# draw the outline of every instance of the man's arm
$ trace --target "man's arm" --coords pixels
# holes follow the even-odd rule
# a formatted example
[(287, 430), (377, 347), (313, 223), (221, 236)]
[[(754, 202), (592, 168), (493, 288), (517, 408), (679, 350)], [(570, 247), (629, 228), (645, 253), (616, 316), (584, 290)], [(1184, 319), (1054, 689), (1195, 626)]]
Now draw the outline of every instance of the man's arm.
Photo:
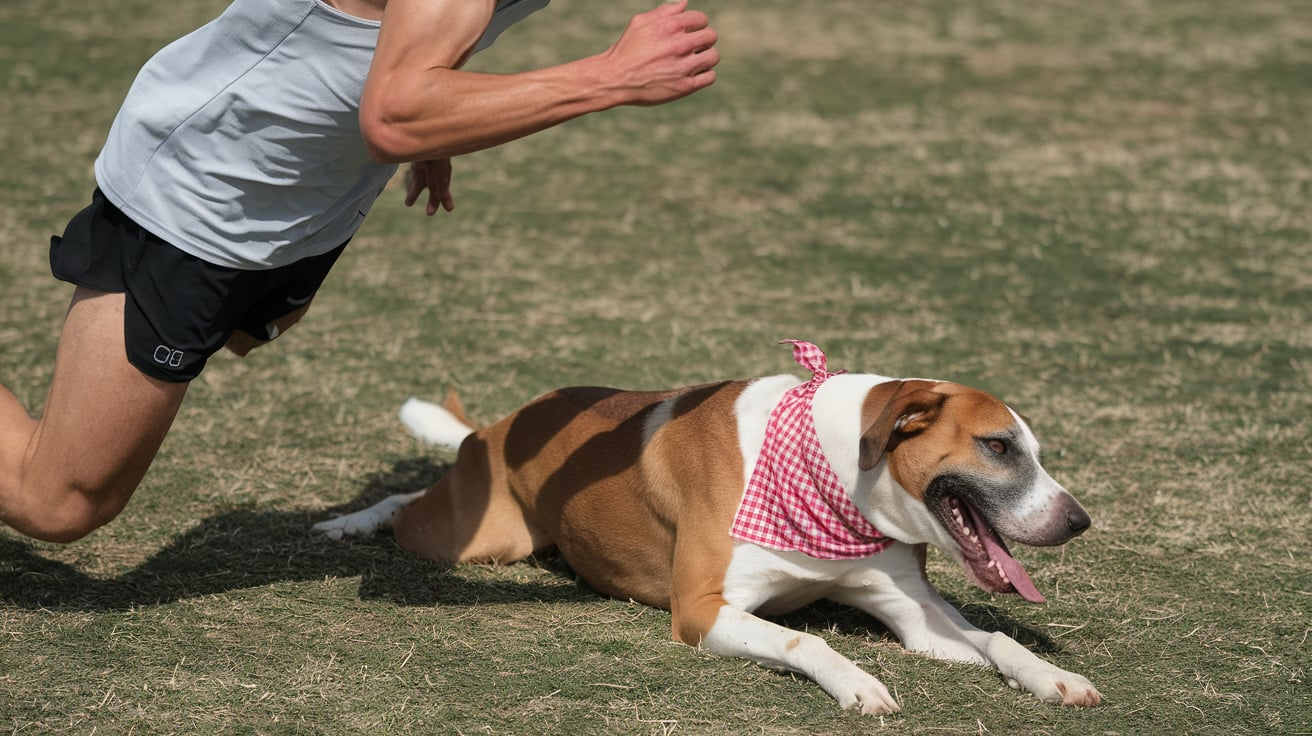
[(446, 158), (493, 147), (586, 114), (621, 105), (655, 105), (681, 98), (713, 83), (719, 56), (714, 47), (716, 36), (703, 13), (686, 10), (687, 0), (666, 4), (634, 17), (615, 44), (599, 55), (544, 69), (509, 75), (475, 73), (460, 70), (489, 23), (496, 0), (389, 0), (383, 18), (379, 41), (362, 100), (361, 123), (366, 144), (375, 160), (398, 163)]

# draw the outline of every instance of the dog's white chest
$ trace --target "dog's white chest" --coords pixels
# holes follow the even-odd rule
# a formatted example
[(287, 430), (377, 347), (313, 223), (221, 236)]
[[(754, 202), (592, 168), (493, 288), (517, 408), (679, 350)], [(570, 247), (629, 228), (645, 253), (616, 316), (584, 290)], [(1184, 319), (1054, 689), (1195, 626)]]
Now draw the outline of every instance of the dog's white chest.
[[(791, 611), (828, 596), (836, 588), (886, 584), (889, 578), (883, 570), (884, 557), (904, 545), (896, 545), (874, 557), (851, 560), (825, 560), (809, 557), (799, 552), (777, 551), (749, 543), (736, 543), (733, 556), (725, 574), (724, 597), (729, 603), (744, 610), (774, 614)], [(892, 554), (887, 561), (892, 562), (901, 554)]]

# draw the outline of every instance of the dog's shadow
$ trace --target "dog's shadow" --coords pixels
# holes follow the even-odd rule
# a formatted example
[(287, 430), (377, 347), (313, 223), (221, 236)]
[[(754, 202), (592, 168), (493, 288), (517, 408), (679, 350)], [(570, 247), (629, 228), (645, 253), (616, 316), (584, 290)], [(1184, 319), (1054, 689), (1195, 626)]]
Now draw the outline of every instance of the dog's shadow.
[[(425, 458), (397, 462), (391, 470), (371, 476), (356, 499), (338, 508), (312, 511), (233, 510), (214, 515), (180, 536), (137, 567), (112, 578), (91, 577), (73, 565), (44, 557), (33, 543), (16, 537), (0, 537), (0, 602), (20, 608), (109, 612), (162, 604), (287, 581), (323, 580), (327, 577), (360, 577), (360, 598), (390, 600), (403, 605), (468, 605), (491, 602), (589, 600), (594, 594), (576, 585), (557, 585), (488, 579), (484, 576), (462, 574), (460, 568), (419, 559), (399, 550), (390, 535), (337, 542), (309, 532), (312, 525), (333, 515), (364, 508), (389, 495), (428, 487), (448, 469)], [(550, 570), (555, 563), (548, 559), (542, 564)]]
[[(99, 578), (85, 574), (72, 565), (42, 556), (32, 543), (13, 537), (0, 537), (0, 602), (19, 608), (100, 612), (116, 612), (284, 582), (360, 576), (359, 597), (418, 606), (527, 602), (595, 602), (599, 595), (582, 584), (555, 584), (489, 579), (484, 576), (462, 574), (460, 567), (418, 559), (399, 549), (389, 535), (336, 542), (308, 532), (311, 525), (331, 516), (364, 508), (390, 495), (430, 486), (449, 468), (423, 458), (398, 461), (390, 472), (372, 475), (357, 498), (342, 506), (324, 511), (228, 511), (206, 519), (135, 568), (114, 578)], [(890, 634), (878, 621), (855, 609), (822, 601), (774, 620), (792, 628), (882, 638)], [(1001, 631), (1041, 654), (1061, 651), (1054, 641), (992, 606), (976, 603), (965, 605), (947, 597), (972, 624), (989, 631)], [(566, 562), (554, 553), (535, 562), (561, 576), (574, 578)]]

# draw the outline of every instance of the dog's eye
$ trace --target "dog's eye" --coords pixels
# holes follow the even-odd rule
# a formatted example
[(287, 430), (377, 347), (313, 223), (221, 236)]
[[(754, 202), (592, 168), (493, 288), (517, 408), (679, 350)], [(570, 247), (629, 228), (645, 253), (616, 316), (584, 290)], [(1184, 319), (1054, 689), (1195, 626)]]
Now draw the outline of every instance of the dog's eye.
[(1007, 454), (1009, 448), (1006, 442), (1000, 439), (990, 439), (987, 443), (989, 448), (997, 455), (1003, 455)]

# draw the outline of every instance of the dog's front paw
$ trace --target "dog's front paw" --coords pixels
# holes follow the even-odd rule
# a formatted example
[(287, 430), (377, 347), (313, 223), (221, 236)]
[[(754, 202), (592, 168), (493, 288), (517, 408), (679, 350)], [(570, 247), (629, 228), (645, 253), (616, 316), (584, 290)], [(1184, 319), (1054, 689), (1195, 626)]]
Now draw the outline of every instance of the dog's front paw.
[(995, 633), (988, 643), (988, 655), (1010, 686), (1030, 692), (1044, 702), (1066, 706), (1093, 707), (1101, 703), (1101, 695), (1087, 678), (1059, 668), (1035, 656), (1015, 641), (1000, 633)]
[(1095, 707), (1101, 703), (1101, 695), (1088, 679), (1076, 674), (1050, 666), (1050, 670), (1042, 673), (1021, 673), (1022, 679), (1009, 677), (1008, 682), (1010, 686), (1028, 691), (1044, 702), (1056, 705), (1082, 707)]
[(902, 709), (880, 680), (853, 665), (851, 669), (833, 680), (822, 684), (838, 702), (844, 710), (855, 710), (865, 715), (881, 715), (895, 713)]
[(1056, 682), (1055, 686), (1062, 696), (1061, 705), (1065, 706), (1088, 707), (1094, 707), (1100, 704), (1102, 696), (1089, 680), (1079, 675), (1063, 671), (1064, 678)]

